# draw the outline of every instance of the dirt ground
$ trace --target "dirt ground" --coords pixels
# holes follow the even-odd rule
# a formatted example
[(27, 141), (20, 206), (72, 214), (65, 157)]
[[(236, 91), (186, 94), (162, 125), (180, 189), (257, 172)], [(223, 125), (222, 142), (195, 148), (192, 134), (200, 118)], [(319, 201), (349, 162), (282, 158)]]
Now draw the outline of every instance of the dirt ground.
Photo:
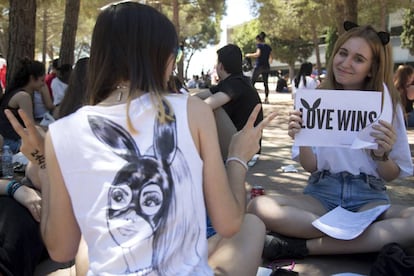
[[(291, 152), (292, 140), (287, 134), (287, 128), (288, 112), (293, 108), (293, 101), (290, 93), (277, 93), (271, 92), (269, 98), (271, 103), (263, 106), (265, 115), (272, 111), (277, 111), (279, 115), (274, 119), (269, 127), (264, 130), (262, 145), (262, 153), (258, 161), (254, 167), (250, 168), (247, 180), (250, 185), (262, 185), (266, 194), (270, 194), (291, 195), (301, 193), (305, 185), (309, 174), (302, 169), (299, 163), (291, 160)], [(364, 275), (368, 275), (371, 264), (375, 258), (375, 254), (366, 254), (364, 255), (326, 256), (310, 257), (300, 260), (295, 260), (296, 264), (294, 271), (300, 272), (300, 275), (333, 275), (343, 273), (355, 273)], [(408, 178), (395, 180), (387, 185), (393, 203), (408, 205), (413, 204), (414, 200), (414, 175)], [(407, 133), (413, 157), (414, 141), (414, 130), (408, 130)], [(299, 171), (296, 173), (286, 173), (282, 171), (281, 166), (292, 165)], [(263, 100), (264, 95), (260, 94)]]

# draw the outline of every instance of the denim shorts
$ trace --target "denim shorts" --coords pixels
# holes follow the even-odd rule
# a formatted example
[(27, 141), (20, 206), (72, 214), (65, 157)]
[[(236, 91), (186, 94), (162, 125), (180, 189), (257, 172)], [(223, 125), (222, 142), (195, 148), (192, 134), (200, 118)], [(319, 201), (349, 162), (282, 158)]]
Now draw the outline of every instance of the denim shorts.
[(213, 226), (212, 225), (211, 221), (207, 215), (206, 224), (207, 222), (207, 234), (206, 232), (207, 239), (216, 234), (216, 232)]
[(310, 177), (307, 185), (304, 190), (304, 194), (310, 195), (320, 201), (327, 211), (329, 211), (339, 206), (353, 212), (357, 211), (366, 204), (374, 202), (383, 201), (383, 204), (389, 204), (390, 200), (386, 190), (385, 182), (381, 179), (362, 173), (358, 175), (353, 175), (347, 172), (342, 172), (333, 174), (328, 171), (320, 171), (312, 173)]

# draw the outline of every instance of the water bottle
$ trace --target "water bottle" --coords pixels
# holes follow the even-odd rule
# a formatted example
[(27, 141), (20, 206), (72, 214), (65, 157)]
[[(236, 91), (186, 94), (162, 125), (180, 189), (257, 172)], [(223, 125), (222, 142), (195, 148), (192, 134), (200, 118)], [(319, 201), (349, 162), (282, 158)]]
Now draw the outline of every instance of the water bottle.
[(13, 162), (13, 154), (8, 145), (4, 145), (2, 155), (2, 168), (3, 178), (12, 179), (14, 175)]

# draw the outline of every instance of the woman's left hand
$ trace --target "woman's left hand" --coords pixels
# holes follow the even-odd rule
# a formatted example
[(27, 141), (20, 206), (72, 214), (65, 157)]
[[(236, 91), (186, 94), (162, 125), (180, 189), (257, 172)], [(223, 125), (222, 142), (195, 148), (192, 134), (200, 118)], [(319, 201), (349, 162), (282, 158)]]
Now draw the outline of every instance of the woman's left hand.
[(375, 140), (378, 145), (378, 149), (372, 151), (377, 156), (383, 156), (385, 153), (389, 153), (392, 149), (394, 144), (395, 144), (397, 136), (394, 127), (389, 123), (385, 121), (381, 120), (380, 119), (379, 124), (377, 124), (373, 125), (373, 129), (377, 131), (371, 133), (371, 134), (375, 139)]
[(43, 131), (37, 128), (34, 121), (21, 109), (17, 110), (26, 127), (24, 128), (10, 110), (5, 109), (5, 113), (8, 119), (16, 133), (21, 137), (22, 143), (20, 150), (29, 160), (35, 164), (39, 165), (41, 168), (45, 168), (44, 147), (44, 140)]
[(41, 197), (39, 192), (27, 186), (23, 185), (19, 188), (18, 188), (14, 194), (14, 199), (27, 208), (37, 222), (40, 222), (41, 214)]

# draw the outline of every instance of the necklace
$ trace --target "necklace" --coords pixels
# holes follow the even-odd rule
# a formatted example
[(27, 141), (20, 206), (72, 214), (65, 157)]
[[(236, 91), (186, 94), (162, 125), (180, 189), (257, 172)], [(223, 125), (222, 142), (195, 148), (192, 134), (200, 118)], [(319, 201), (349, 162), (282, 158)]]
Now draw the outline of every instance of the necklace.
[(129, 86), (122, 84), (118, 84), (113, 91), (110, 96), (109, 96), (103, 101), (98, 104), (103, 105), (111, 105), (121, 103), (124, 99), (124, 91), (127, 95), (129, 92)]
[(121, 91), (128, 88), (128, 86), (123, 84), (119, 84), (116, 86), (116, 90), (120, 90), (117, 99), (118, 102), (122, 101), (123, 95), (123, 91)]

